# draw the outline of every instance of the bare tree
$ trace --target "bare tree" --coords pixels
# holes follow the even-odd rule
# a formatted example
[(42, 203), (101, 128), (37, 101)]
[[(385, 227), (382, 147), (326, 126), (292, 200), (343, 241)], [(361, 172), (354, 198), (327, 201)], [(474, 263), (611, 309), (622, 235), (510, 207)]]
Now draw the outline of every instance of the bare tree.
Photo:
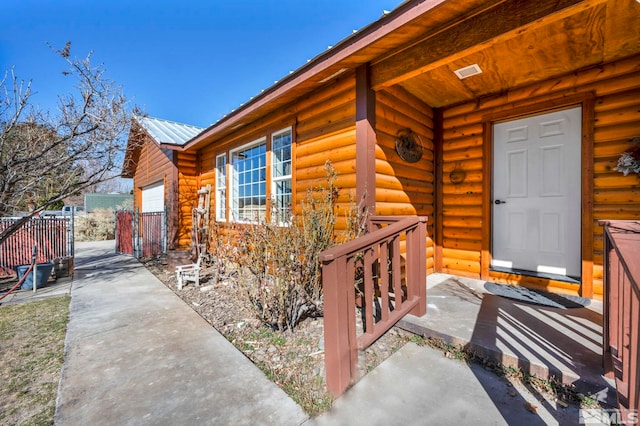
[[(121, 87), (105, 77), (104, 65), (94, 66), (90, 63), (91, 53), (81, 59), (71, 57), (69, 41), (63, 49), (51, 49), (64, 60), (67, 67), (62, 73), (76, 81), (75, 92), (58, 96), (57, 110), (54, 114), (42, 110), (31, 103), (32, 91), (30, 82), (26, 83), (15, 76), (13, 69), (6, 72), (0, 83), (0, 216), (7, 216), (18, 210), (29, 210), (23, 222), (50, 206), (85, 189), (114, 178), (121, 166), (131, 114)], [(0, 244), (22, 224), (18, 223), (15, 229), (10, 228), (0, 233)]]

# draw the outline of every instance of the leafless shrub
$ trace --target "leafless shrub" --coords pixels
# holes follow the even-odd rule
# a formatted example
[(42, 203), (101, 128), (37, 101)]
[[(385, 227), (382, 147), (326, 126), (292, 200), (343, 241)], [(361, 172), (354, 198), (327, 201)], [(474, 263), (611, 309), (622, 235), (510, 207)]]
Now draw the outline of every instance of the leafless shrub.
[(110, 240), (115, 237), (115, 216), (112, 210), (108, 209), (99, 209), (89, 214), (75, 217), (74, 234), (76, 241), (97, 241)]
[(213, 220), (210, 226), (211, 232), (208, 245), (208, 250), (204, 260), (212, 274), (211, 279), (213, 283), (230, 278), (232, 276), (237, 274), (238, 266), (238, 248), (235, 239), (238, 234), (237, 227), (232, 224), (227, 225), (223, 225)]
[(327, 179), (327, 186), (309, 190), (302, 204), (300, 217), (294, 217), (288, 226), (271, 223), (250, 224), (243, 228), (239, 240), (239, 264), (251, 273), (240, 281), (259, 319), (272, 328), (278, 330), (292, 329), (304, 318), (323, 315), (323, 306), (320, 253), (347, 238), (355, 238), (362, 232), (365, 214), (354, 201), (346, 213), (348, 229), (340, 235), (336, 234), (337, 199), (339, 190), (335, 184), (336, 172), (328, 161), (326, 165)]

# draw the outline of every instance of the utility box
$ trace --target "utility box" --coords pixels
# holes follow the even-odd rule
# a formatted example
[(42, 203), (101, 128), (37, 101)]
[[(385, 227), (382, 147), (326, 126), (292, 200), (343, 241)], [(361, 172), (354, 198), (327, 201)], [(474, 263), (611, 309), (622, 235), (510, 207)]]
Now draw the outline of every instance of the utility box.
[(54, 269), (56, 278), (68, 277), (73, 276), (74, 270), (74, 257), (64, 257), (62, 258), (54, 259), (53, 261), (54, 265)]

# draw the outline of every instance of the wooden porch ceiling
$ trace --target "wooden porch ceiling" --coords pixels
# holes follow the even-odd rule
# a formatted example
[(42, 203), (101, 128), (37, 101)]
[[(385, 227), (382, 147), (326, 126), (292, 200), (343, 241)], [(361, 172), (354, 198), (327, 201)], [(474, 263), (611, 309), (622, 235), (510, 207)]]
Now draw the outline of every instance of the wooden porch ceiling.
[[(239, 129), (274, 112), (295, 114), (297, 100), (366, 64), (371, 64), (371, 81), (375, 91), (398, 84), (432, 107), (441, 107), (460, 103), (569, 73), (581, 69), (640, 54), (640, 2), (635, 0), (408, 0), (388, 15), (382, 18), (320, 55), (196, 137), (181, 149), (197, 149), (205, 144), (214, 142)], [(478, 64), (483, 73), (461, 80), (452, 71), (472, 64)]]
[[(569, 73), (576, 70), (608, 62), (640, 53), (640, 3), (634, 0), (532, 1), (524, 0), (501, 2), (435, 33), (396, 49), (392, 54), (374, 63), (372, 67), (372, 84), (376, 90), (397, 84), (433, 107), (447, 106)], [(478, 63), (483, 73), (461, 80), (454, 74), (454, 70)]]

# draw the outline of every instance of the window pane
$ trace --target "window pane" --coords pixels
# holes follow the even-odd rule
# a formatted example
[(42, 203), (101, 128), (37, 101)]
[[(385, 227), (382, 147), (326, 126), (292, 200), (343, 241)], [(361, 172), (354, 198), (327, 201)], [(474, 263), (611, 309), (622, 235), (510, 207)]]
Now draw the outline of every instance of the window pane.
[(272, 159), (273, 157), (272, 172), (273, 181), (272, 186), (272, 196), (274, 205), (273, 220), (279, 223), (286, 223), (290, 221), (292, 199), (291, 180), (292, 167), (291, 158), (291, 144), (292, 140), (291, 129), (272, 135)]
[(237, 165), (234, 169), (234, 173), (239, 177), (234, 182), (234, 189), (233, 193), (234, 205), (234, 218), (240, 221), (263, 221), (265, 217), (265, 210), (266, 204), (265, 200), (266, 190), (265, 172), (266, 152), (266, 143), (261, 145), (250, 147), (240, 152), (234, 153), (234, 161)]
[(216, 187), (215, 198), (216, 220), (226, 220), (226, 154), (216, 156)]

